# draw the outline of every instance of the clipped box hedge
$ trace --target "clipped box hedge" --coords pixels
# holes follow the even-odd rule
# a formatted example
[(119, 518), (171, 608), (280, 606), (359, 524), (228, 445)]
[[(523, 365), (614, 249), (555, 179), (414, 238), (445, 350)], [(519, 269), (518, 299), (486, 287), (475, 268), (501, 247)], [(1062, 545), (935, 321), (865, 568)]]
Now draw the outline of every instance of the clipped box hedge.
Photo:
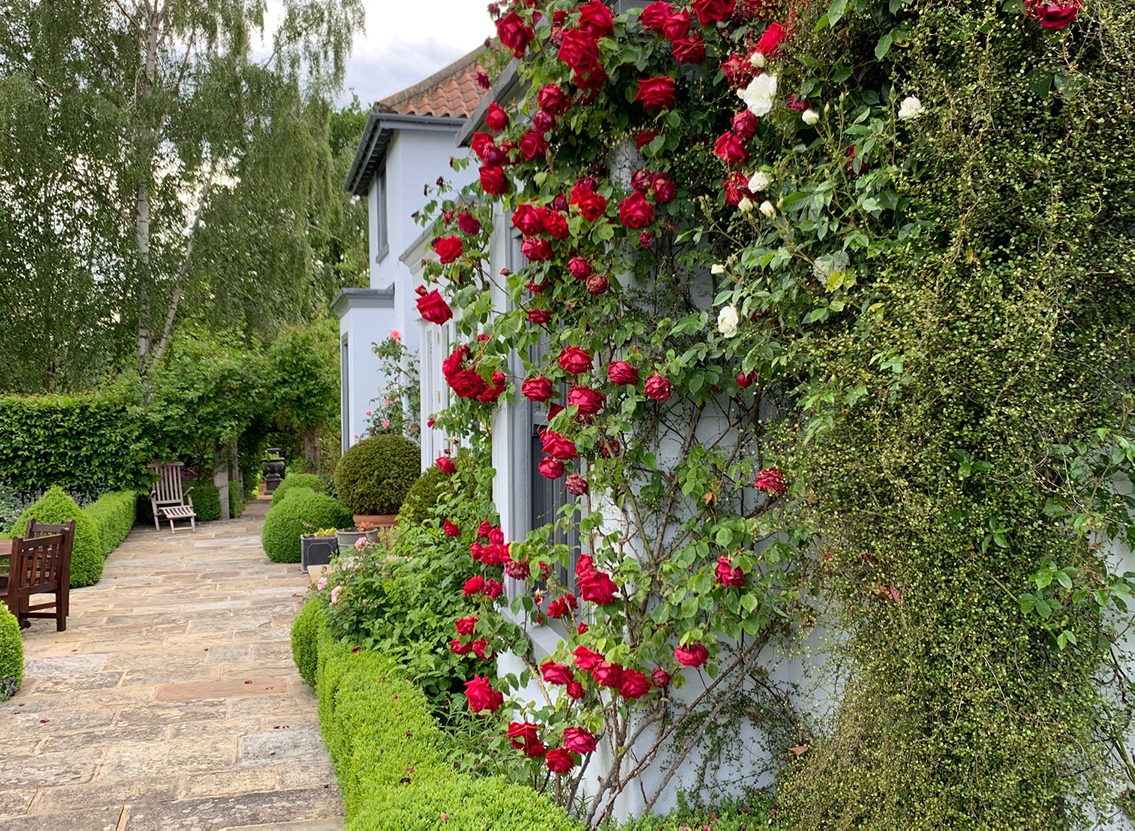
[(199, 480), (193, 484), (191, 495), (194, 511), (198, 520), (204, 522), (220, 520), (222, 515), (219, 489), (213, 482), (205, 480)]
[(288, 473), (272, 494), (272, 506), (277, 505), (290, 492), (298, 488), (308, 488), (317, 492), (323, 491), (325, 483), (322, 477), (317, 474), (299, 473)]
[(133, 490), (124, 490), (103, 495), (95, 502), (83, 509), (84, 513), (93, 520), (99, 529), (105, 558), (124, 541), (136, 522), (137, 492)]
[(401, 677), (399, 668), (377, 652), (355, 651), (331, 637), (317, 598), (306, 605), (293, 628), (293, 651), (302, 676), (313, 676), (319, 701), (320, 723), (347, 808), (348, 828), (369, 831), (419, 831), (481, 829), (488, 831), (579, 831), (580, 827), (545, 796), (499, 777), (476, 777), (456, 771), (448, 761), (449, 743), (430, 713), (426, 698), (418, 687)]
[(23, 655), (22, 642), (18, 622), (4, 604), (0, 601), (0, 701), (4, 701), (14, 695), (22, 683), (23, 671)]
[(281, 563), (301, 563), (301, 535), (324, 528), (347, 528), (354, 522), (351, 513), (341, 504), (331, 497), (308, 488), (297, 487), (292, 490), (288, 497), (269, 510), (262, 529), (262, 546), (271, 561)]

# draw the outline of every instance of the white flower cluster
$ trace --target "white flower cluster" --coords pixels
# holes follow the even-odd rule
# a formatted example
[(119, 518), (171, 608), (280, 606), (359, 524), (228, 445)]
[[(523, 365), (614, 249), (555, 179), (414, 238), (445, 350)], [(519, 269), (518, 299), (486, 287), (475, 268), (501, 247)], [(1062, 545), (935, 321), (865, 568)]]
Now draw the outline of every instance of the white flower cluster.
[(746, 105), (750, 112), (759, 117), (767, 115), (772, 109), (775, 101), (777, 90), (777, 76), (766, 73), (762, 73), (754, 78), (745, 88), (738, 90), (737, 94)]

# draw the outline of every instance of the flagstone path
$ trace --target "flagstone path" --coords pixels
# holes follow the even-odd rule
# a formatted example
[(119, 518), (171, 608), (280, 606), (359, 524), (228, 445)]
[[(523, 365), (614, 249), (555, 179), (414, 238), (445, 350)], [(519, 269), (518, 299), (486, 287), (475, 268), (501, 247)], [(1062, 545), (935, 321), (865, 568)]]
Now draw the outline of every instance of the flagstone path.
[(260, 530), (268, 502), (258, 501), (238, 520), (200, 524), (196, 533), (137, 528), (109, 558), (100, 584), (72, 592), (67, 632), (56, 633), (53, 621), (35, 621), (24, 634), (26, 671), (22, 690), (0, 706), (0, 827), (6, 831), (180, 831), (242, 828), (318, 831), (342, 828), (342, 804), (318, 729), (316, 697), (297, 675), (290, 654), (290, 628), (308, 584), (297, 565), (271, 564), (260, 547)]

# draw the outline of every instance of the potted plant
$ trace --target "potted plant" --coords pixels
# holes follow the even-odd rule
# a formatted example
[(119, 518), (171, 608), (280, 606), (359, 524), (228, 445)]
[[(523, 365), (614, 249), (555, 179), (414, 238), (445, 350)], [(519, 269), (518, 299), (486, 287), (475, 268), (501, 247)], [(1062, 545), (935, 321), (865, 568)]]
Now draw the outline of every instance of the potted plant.
[(301, 535), (301, 566), (306, 571), (310, 565), (326, 565), (339, 550), (337, 540), (336, 529), (330, 528), (317, 530), (310, 534)]
[(335, 479), (338, 497), (352, 513), (357, 527), (391, 527), (409, 488), (419, 477), (421, 470), (421, 448), (414, 442), (399, 435), (379, 435), (359, 442), (346, 451), (337, 465)]
[(353, 528), (339, 529), (334, 532), (340, 552), (348, 552), (355, 549), (359, 539), (365, 538), (369, 544), (377, 541), (378, 527), (370, 527), (365, 523), (358, 523)]

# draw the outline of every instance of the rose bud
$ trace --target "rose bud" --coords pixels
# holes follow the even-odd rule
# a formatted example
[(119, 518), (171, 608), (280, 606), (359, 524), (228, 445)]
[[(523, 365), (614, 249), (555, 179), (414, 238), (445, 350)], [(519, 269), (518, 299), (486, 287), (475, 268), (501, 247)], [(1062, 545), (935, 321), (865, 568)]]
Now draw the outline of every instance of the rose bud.
[(592, 272), (592, 268), (589, 262), (585, 258), (578, 256), (571, 258), (568, 265), (568, 269), (572, 276), (579, 280), (585, 280)]
[(598, 296), (606, 292), (609, 288), (609, 280), (605, 275), (593, 274), (586, 279), (586, 287), (588, 292), (594, 296)]
[(740, 388), (745, 389), (751, 385), (753, 380), (749, 373), (739, 372), (736, 377), (736, 383)]
[(567, 491), (573, 495), (580, 496), (587, 494), (589, 490), (588, 482), (576, 473), (571, 473), (565, 480), (565, 486)]

